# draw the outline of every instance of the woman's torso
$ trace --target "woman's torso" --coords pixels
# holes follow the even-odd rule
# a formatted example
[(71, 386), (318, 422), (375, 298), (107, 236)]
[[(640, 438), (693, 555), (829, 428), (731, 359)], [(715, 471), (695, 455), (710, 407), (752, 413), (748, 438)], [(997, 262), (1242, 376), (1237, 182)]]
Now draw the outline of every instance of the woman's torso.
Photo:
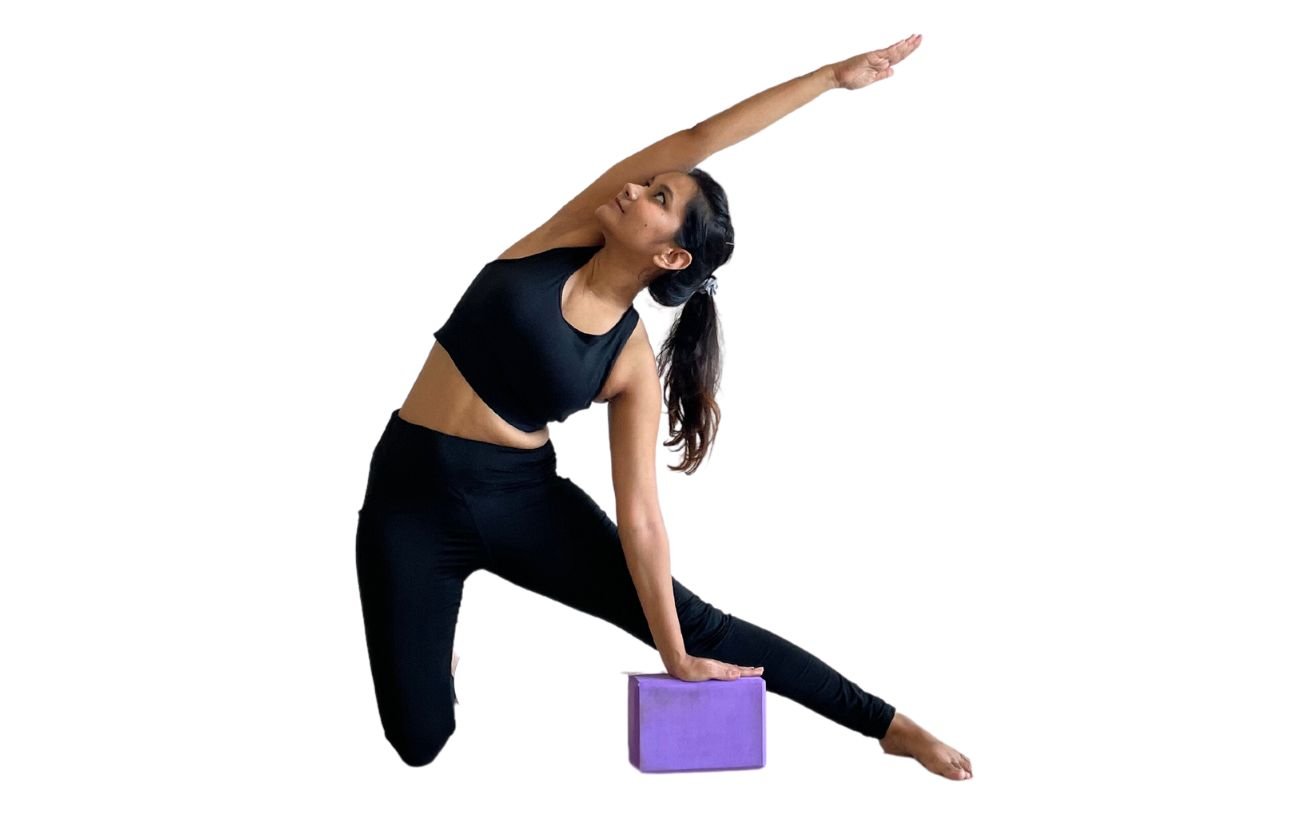
[[(492, 410), (475, 392), (444, 348), (435, 341), (417, 378), (398, 413), (403, 420), (454, 436), (520, 448), (535, 448), (544, 445), (549, 438), (549, 427), (527, 432), (515, 427)], [(585, 245), (594, 246), (602, 242), (603, 235), (587, 229), (551, 236), (531, 234), (503, 253), (502, 258), (515, 258), (531, 255), (553, 247)], [(564, 319), (583, 331), (599, 332), (611, 325), (616, 318), (594, 312), (588, 305), (574, 303), (562, 312)], [(595, 402), (606, 402), (617, 390), (619, 367), (617, 363)], [(571, 279), (564, 285), (562, 305), (572, 291)]]

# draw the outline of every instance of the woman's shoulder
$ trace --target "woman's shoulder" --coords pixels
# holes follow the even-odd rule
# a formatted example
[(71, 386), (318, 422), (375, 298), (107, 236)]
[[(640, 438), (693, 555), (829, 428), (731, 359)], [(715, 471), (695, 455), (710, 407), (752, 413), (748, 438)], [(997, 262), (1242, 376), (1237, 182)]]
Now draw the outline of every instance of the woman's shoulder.
[(598, 226), (592, 224), (563, 226), (549, 222), (524, 237), (503, 252), (496, 260), (500, 261), (520, 259), (558, 248), (603, 246), (604, 237)]

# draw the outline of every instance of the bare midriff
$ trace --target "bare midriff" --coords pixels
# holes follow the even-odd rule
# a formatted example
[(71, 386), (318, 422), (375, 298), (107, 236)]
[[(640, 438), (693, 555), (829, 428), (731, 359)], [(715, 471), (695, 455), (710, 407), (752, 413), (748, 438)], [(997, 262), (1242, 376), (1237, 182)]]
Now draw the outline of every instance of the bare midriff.
[(402, 419), (449, 435), (506, 446), (529, 449), (543, 446), (549, 438), (549, 429), (545, 427), (529, 433), (513, 426), (497, 414), (475, 393), (445, 349), (436, 340), (421, 371), (398, 413)]

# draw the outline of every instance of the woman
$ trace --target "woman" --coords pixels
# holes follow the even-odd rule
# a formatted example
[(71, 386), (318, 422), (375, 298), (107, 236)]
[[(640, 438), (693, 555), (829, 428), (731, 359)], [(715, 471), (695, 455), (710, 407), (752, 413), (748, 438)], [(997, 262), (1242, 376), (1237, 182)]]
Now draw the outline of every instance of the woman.
[[(453, 639), (465, 578), (478, 569), (610, 622), (658, 650), (670, 675), (688, 681), (763, 675), (769, 690), (880, 742), (886, 753), (914, 757), (930, 770), (953, 780), (970, 777), (969, 760), (796, 644), (706, 603), (670, 575), (668, 543), (657, 497), (655, 455), (661, 408), (661, 375), (668, 404), (670, 444), (686, 448), (679, 470), (698, 469), (716, 432), (719, 350), (714, 271), (731, 257), (733, 235), (725, 192), (697, 163), (834, 88), (858, 89), (884, 77), (921, 42), (917, 36), (835, 63), (765, 91), (691, 128), (669, 136), (616, 164), (545, 223), (481, 269), (450, 314), (403, 406), (392, 414), (372, 458), (357, 534), (357, 565), (371, 669), (385, 735), (404, 761), (416, 767), (433, 761), (455, 729)], [(581, 488), (558, 474), (546, 424), (589, 406), (607, 402), (617, 526)], [(683, 307), (657, 357), (632, 301), (643, 288), (660, 304)]]

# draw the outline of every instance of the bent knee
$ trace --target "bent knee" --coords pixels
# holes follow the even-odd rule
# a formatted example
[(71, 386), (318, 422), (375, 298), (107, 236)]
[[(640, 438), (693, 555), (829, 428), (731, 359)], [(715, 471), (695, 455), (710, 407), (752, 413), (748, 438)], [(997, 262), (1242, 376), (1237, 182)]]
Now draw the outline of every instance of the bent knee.
[(455, 724), (453, 723), (447, 728), (417, 732), (402, 735), (386, 734), (390, 743), (407, 765), (417, 767), (428, 765), (438, 756), (455, 730)]

